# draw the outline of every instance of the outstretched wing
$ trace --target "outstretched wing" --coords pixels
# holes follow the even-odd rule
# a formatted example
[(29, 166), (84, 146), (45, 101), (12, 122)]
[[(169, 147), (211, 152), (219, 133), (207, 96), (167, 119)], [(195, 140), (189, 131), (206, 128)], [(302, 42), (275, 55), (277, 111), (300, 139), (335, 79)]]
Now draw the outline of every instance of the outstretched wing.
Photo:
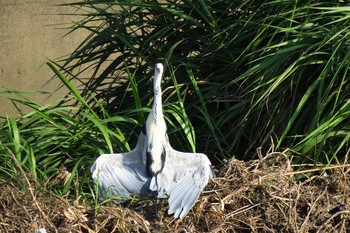
[(120, 202), (127, 200), (132, 195), (145, 195), (150, 192), (149, 187), (150, 178), (147, 175), (145, 167), (144, 152), (144, 143), (145, 135), (141, 132), (139, 140), (135, 149), (129, 152), (120, 154), (103, 154), (97, 159), (91, 169), (92, 176), (98, 183), (102, 189), (103, 193), (108, 196), (115, 196), (120, 197)]
[[(166, 152), (166, 158), (165, 165), (163, 169), (152, 182), (156, 182), (156, 186), (158, 187), (158, 197), (164, 197), (169, 196), (169, 207), (168, 214), (174, 214), (174, 218), (183, 218), (194, 205), (196, 201), (207, 184), (209, 180), (213, 175), (210, 162), (206, 155), (198, 153), (184, 153), (175, 150), (168, 144)], [(152, 190), (152, 183), (151, 188)]]

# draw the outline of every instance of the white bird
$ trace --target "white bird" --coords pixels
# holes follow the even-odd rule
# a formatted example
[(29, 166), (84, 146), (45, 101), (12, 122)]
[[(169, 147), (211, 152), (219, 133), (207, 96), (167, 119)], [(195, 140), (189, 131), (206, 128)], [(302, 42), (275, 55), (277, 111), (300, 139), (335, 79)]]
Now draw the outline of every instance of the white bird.
[(161, 93), (161, 81), (163, 70), (163, 66), (160, 62), (155, 65), (154, 84), (154, 100), (152, 108), (145, 125), (139, 137), (136, 148), (129, 152), (120, 154), (105, 154), (100, 156), (95, 162), (91, 169), (93, 178), (99, 183), (105, 193), (109, 195), (114, 195), (121, 196), (120, 202), (124, 201), (132, 195), (138, 195), (140, 196), (154, 194), (161, 198), (168, 198), (169, 207), (168, 214), (174, 214), (174, 218), (183, 218), (193, 206), (210, 179), (213, 175), (210, 162), (206, 155), (199, 153), (185, 153), (174, 150), (171, 146), (166, 131), (166, 124), (163, 115)]

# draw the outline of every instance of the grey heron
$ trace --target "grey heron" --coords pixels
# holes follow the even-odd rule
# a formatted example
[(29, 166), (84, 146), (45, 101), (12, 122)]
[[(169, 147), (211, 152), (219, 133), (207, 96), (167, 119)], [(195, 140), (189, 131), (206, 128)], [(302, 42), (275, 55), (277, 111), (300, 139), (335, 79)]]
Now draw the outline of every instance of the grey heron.
[(161, 82), (163, 71), (163, 66), (160, 62), (155, 65), (154, 78), (154, 99), (152, 109), (140, 134), (136, 147), (130, 152), (118, 154), (103, 154), (97, 159), (91, 169), (93, 178), (98, 182), (104, 191), (112, 195), (122, 196), (120, 202), (124, 201), (131, 195), (137, 195), (141, 196), (154, 194), (160, 198), (168, 198), (169, 205), (168, 214), (174, 214), (174, 218), (183, 218), (193, 206), (210, 179), (213, 175), (210, 162), (206, 155), (201, 153), (186, 153), (178, 151), (172, 148), (169, 142), (166, 125), (163, 114)]

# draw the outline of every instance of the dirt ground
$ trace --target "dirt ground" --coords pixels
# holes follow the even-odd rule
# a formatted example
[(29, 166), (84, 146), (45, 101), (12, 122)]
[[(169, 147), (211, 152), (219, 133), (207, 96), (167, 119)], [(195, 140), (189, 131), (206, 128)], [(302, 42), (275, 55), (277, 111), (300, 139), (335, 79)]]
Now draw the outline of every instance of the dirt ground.
[(34, 188), (35, 184), (25, 177), (16, 185), (5, 183), (0, 184), (1, 195), (0, 202), (0, 232), (36, 232), (40, 228), (44, 228), (49, 232), (350, 232), (350, 205), (349, 190), (350, 180), (348, 164), (329, 166), (326, 171), (320, 167), (306, 168), (312, 164), (304, 164), (304, 170), (298, 170), (300, 165), (296, 166), (282, 153), (271, 153), (267, 156), (255, 161), (245, 162), (233, 159), (225, 162), (221, 167), (215, 169), (217, 177), (211, 181), (197, 203), (187, 216), (181, 220), (177, 220), (166, 214), (167, 208), (167, 200), (161, 200), (158, 205), (158, 220), (154, 219), (154, 200), (133, 201), (123, 206), (117, 205), (111, 202), (100, 205), (98, 209), (87, 206), (80, 200), (72, 201), (60, 196), (56, 196), (47, 192), (42, 188)]

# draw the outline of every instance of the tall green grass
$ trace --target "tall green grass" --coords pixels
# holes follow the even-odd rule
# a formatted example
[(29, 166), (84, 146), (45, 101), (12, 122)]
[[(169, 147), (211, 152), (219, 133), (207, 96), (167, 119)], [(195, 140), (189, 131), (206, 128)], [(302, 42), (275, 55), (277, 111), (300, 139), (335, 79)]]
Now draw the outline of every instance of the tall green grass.
[[(293, 1), (289, 0), (273, 1), (216, 1), (212, 0), (180, 1), (145, 1), (88, 1), (68, 4), (78, 9), (76, 13), (86, 17), (74, 23), (70, 30), (87, 30), (91, 33), (62, 65), (62, 70), (75, 75), (68, 77), (82, 79), (87, 74), (83, 68), (88, 65), (95, 75), (87, 81), (81, 80), (85, 85), (81, 95), (94, 110), (97, 98), (108, 113), (114, 114), (134, 108), (134, 100), (140, 106), (149, 106), (152, 97), (151, 86), (152, 67), (158, 59), (167, 64), (163, 86), (166, 112), (172, 110), (172, 103), (176, 103), (179, 115), (184, 120), (180, 127), (191, 131), (177, 131), (178, 125), (170, 124), (170, 138), (175, 138), (178, 149), (191, 150), (205, 151), (213, 160), (233, 156), (248, 159), (256, 157), (256, 149), (260, 147), (267, 150), (272, 144), (277, 151), (289, 147), (302, 154), (300, 159), (331, 163), (337, 158), (341, 160), (347, 152), (349, 144), (349, 71), (349, 7), (343, 1)], [(193, 125), (186, 126), (188, 119)]]
[[(42, 105), (20, 95), (12, 102), (28, 106), (32, 111), (17, 118), (4, 117), (0, 125), (0, 181), (16, 180), (20, 175), (16, 164), (20, 164), (27, 173), (54, 192), (78, 196), (82, 193), (94, 196), (90, 167), (98, 155), (104, 153), (128, 151), (134, 146), (141, 127), (150, 110), (153, 96), (152, 87), (153, 65), (159, 61), (165, 63), (165, 76), (162, 83), (163, 89), (164, 112), (168, 124), (170, 141), (179, 150), (205, 152), (214, 162), (234, 155), (240, 158), (249, 159), (256, 157), (256, 149), (262, 147), (265, 151), (272, 145), (276, 151), (290, 148), (299, 153), (299, 162), (307, 160), (325, 163), (341, 162), (348, 151), (349, 145), (350, 88), (349, 79), (349, 8), (338, 2), (306, 1), (258, 1), (164, 1), (160, 3), (148, 0), (141, 3), (89, 1), (71, 4), (79, 9), (76, 14), (84, 14), (86, 18), (74, 24), (72, 30), (88, 30), (92, 33), (66, 60), (47, 64), (71, 93), (56, 105)], [(70, 79), (79, 79), (84, 86), (79, 90), (71, 84)], [(52, 182), (64, 171), (69, 172), (64, 182)], [(92, 78), (86, 75), (92, 71)]]
[[(14, 103), (27, 106), (31, 111), (27, 114), (23, 114), (17, 118), (7, 118), (0, 123), (0, 180), (16, 182), (23, 174), (18, 169), (18, 163), (28, 175), (35, 181), (37, 180), (49, 190), (62, 194), (69, 194), (77, 197), (82, 194), (92, 193), (93, 183), (91, 179), (90, 168), (96, 158), (103, 153), (108, 153), (128, 151), (133, 147), (143, 123), (136, 120), (137, 113), (125, 114), (110, 116), (100, 104), (99, 112), (103, 112), (103, 115), (97, 115), (93, 109), (88, 105), (76, 89), (62, 73), (58, 71), (52, 63), (47, 64), (70, 91), (70, 98), (59, 102), (64, 103), (73, 99), (79, 103), (74, 106), (52, 105), (44, 106), (30, 100), (19, 94), (17, 99), (13, 99)], [(143, 107), (140, 111), (147, 111)]]

